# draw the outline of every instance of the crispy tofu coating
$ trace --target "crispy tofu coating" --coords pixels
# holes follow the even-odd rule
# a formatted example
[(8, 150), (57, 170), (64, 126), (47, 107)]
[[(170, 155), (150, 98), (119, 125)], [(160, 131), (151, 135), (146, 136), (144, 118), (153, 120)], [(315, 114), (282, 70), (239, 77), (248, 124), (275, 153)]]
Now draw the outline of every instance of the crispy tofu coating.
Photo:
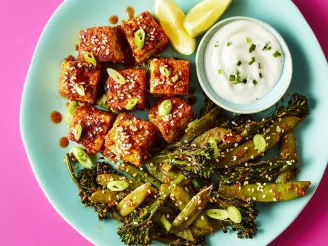
[[(146, 62), (150, 57), (157, 53), (161, 52), (168, 44), (168, 38), (163, 29), (156, 22), (152, 16), (147, 10), (131, 20), (127, 21), (122, 24), (122, 31), (128, 42), (132, 50), (132, 52), (138, 64), (142, 64)], [(135, 36), (135, 32), (139, 30), (141, 27), (145, 32), (145, 39), (144, 46), (140, 49), (136, 46), (134, 42)]]
[(131, 99), (137, 98), (138, 102), (131, 110), (146, 110), (146, 73), (145, 69), (139, 68), (134, 68), (132, 69), (128, 69), (118, 70), (117, 72), (121, 74), (124, 78), (126, 82), (125, 84), (121, 84), (117, 82), (109, 76), (106, 83), (107, 99), (109, 106), (109, 108), (121, 111), (126, 110), (126, 106)]
[[(69, 129), (68, 138), (71, 140), (83, 145), (86, 149), (88, 153), (94, 153), (98, 152), (102, 150), (105, 136), (109, 129), (112, 125), (115, 119), (115, 115), (111, 113), (106, 111), (102, 111), (97, 109), (92, 106), (83, 105), (78, 107), (75, 109)], [(82, 131), (79, 139), (75, 139), (75, 128), (79, 123), (82, 127)]]
[(61, 66), (62, 70), (60, 75), (60, 79), (59, 94), (64, 97), (71, 100), (76, 101), (93, 104), (96, 100), (98, 85), (100, 80), (101, 74), (101, 64), (97, 64), (97, 66), (83, 62), (74, 61), (71, 56), (64, 59)]
[(93, 54), (97, 62), (111, 62), (115, 63), (124, 61), (124, 54), (122, 48), (122, 37), (120, 29), (120, 26), (113, 27), (107, 26), (103, 26), (101, 27), (95, 27), (86, 29), (80, 31), (79, 36), (79, 51), (78, 60), (85, 61), (84, 54), (85, 52), (89, 52)]
[[(157, 97), (160, 96), (186, 95), (188, 94), (189, 79), (190, 67), (190, 61), (184, 60), (178, 60), (171, 58), (167, 59), (163, 58), (156, 58), (151, 60), (149, 68), (150, 74), (150, 93)], [(161, 73), (160, 68), (167, 68), (169, 72), (169, 76), (165, 76), (165, 75)]]
[(107, 157), (111, 160), (116, 160), (120, 159), (127, 162), (131, 163), (139, 167), (143, 161), (148, 158), (151, 145), (152, 145), (155, 139), (155, 127), (150, 123), (146, 121), (140, 119), (132, 115), (125, 113), (121, 113), (117, 118), (111, 130), (107, 134), (105, 138), (105, 149), (102, 154)]
[[(154, 124), (163, 137), (168, 143), (172, 143), (178, 141), (182, 136), (188, 124), (193, 118), (192, 107), (185, 102), (181, 99), (177, 97), (173, 97), (169, 98), (164, 98), (157, 102), (149, 111), (148, 117), (150, 122)], [(158, 107), (163, 101), (168, 99), (171, 101), (172, 105), (171, 111), (170, 111), (169, 115), (161, 117), (158, 114)]]

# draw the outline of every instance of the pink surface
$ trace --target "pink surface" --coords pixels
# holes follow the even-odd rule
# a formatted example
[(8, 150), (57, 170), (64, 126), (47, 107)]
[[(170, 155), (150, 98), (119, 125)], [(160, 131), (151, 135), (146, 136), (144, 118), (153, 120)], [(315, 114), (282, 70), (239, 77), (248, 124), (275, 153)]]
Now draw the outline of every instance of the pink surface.
[[(81, 236), (56, 213), (42, 192), (34, 177), (26, 156), (22, 143), (19, 130), (19, 115), (21, 96), (25, 79), (32, 56), (40, 34), (50, 16), (63, 0), (53, 0), (49, 1), (39, 0), (22, 1), (16, 0), (2, 0), (0, 11), (1, 34), (0, 43), (2, 59), (0, 68), (1, 72), (1, 82), (2, 86), (0, 100), (2, 120), (0, 122), (0, 147), (2, 155), (2, 163), (3, 167), (1, 172), (0, 185), (3, 189), (1, 193), (0, 212), (0, 245), (91, 245), (88, 241)], [(313, 198), (292, 225), (273, 242), (270, 246), (283, 245), (327, 245), (328, 239), (328, 216), (326, 187), (328, 187), (328, 171), (326, 170), (324, 177)], [(327, 58), (328, 58), (328, 36), (327, 32), (328, 22), (328, 0), (293, 0), (304, 15), (317, 37)]]

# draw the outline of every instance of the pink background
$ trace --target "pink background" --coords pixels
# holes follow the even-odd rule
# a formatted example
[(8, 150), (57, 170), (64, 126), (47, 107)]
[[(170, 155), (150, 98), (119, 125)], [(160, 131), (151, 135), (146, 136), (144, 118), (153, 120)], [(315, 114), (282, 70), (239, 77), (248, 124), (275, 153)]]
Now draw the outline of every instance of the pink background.
[[(34, 177), (26, 156), (19, 132), (19, 116), (21, 96), (27, 71), (40, 34), (50, 16), (63, 0), (1, 0), (0, 16), (1, 34), (0, 40), (1, 56), (0, 76), (2, 86), (0, 100), (1, 119), (0, 124), (0, 142), (2, 169), (0, 173), (1, 200), (0, 205), (0, 245), (91, 245), (57, 214), (45, 197)], [(321, 183), (312, 199), (293, 224), (274, 241), (270, 246), (281, 245), (327, 245), (328, 239), (328, 202), (326, 189), (328, 185), (328, 172), (327, 169)], [(327, 58), (328, 54), (328, 0), (294, 0), (315, 33)]]

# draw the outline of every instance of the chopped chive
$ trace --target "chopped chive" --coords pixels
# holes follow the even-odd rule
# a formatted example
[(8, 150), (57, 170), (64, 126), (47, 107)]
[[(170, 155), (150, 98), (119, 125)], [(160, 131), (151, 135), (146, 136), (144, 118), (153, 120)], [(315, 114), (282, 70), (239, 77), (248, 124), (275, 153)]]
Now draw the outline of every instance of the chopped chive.
[(235, 81), (236, 77), (235, 79), (235, 75), (230, 75), (229, 80), (230, 81)]
[(222, 74), (222, 70), (220, 68), (218, 71), (218, 74)]
[(245, 79), (244, 78), (242, 82), (245, 84), (247, 83), (247, 80)]
[(238, 72), (237, 68), (235, 74), (238, 75), (239, 75), (239, 70)]
[(145, 39), (146, 35), (145, 31), (141, 28), (137, 30), (134, 35), (134, 43), (137, 47), (138, 49), (142, 49), (145, 43)]
[(243, 82), (241, 81), (240, 78), (239, 74), (236, 78), (236, 82), (239, 83)]
[(245, 41), (246, 39), (246, 43), (250, 43), (251, 41), (251, 39), (247, 37), (246, 37)]
[(255, 61), (255, 57), (252, 57), (250, 62), (247, 63), (250, 65), (252, 65)]
[(227, 42), (227, 46), (230, 46), (232, 43), (231, 42)]
[(241, 61), (238, 61), (237, 66), (240, 66), (241, 65)]
[(219, 45), (217, 44), (215, 44), (214, 47), (219, 47)]
[(251, 82), (255, 85), (257, 84), (257, 81), (255, 79)]
[(262, 50), (264, 51), (265, 50), (270, 50), (273, 48), (268, 44), (271, 42), (266, 43), (266, 44), (263, 48)]
[(261, 65), (262, 64), (258, 63), (258, 69), (261, 69)]
[(281, 56), (281, 53), (279, 51), (275, 51), (273, 55), (276, 59), (278, 56)]
[(262, 78), (262, 73), (259, 73), (259, 77)]
[(253, 52), (255, 50), (256, 46), (257, 45), (253, 44), (249, 47), (249, 53)]

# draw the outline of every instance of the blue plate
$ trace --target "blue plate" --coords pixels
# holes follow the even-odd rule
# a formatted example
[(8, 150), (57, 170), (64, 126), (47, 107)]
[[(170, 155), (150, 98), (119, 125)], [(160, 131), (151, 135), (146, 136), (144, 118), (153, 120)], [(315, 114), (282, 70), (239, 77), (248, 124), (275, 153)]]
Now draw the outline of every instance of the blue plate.
[[(122, 245), (116, 233), (117, 222), (110, 220), (103, 222), (99, 222), (96, 215), (91, 208), (86, 208), (80, 203), (76, 187), (70, 178), (63, 161), (63, 156), (69, 149), (60, 149), (58, 145), (59, 138), (67, 134), (67, 126), (63, 123), (55, 126), (49, 119), (50, 112), (56, 110), (63, 113), (65, 109), (65, 100), (58, 95), (60, 65), (63, 58), (70, 54), (76, 55), (75, 47), (79, 30), (94, 26), (108, 25), (108, 17), (114, 14), (119, 16), (119, 20), (126, 19), (125, 8), (130, 5), (135, 8), (136, 15), (146, 10), (153, 12), (153, 0), (136, 1), (132, 0), (100, 0), (96, 1), (82, 0), (65, 0), (53, 15), (46, 26), (40, 38), (27, 76), (22, 99), (20, 124), (23, 141), (34, 173), (43, 191), (53, 206), (63, 218), (92, 243), (98, 245)], [(312, 185), (307, 196), (293, 201), (274, 204), (258, 204), (261, 212), (258, 218), (259, 226), (259, 231), (253, 240), (239, 240), (234, 233), (224, 234), (220, 231), (209, 237), (210, 245), (265, 245), (269, 243), (291, 224), (310, 199), (319, 183), (325, 169), (328, 158), (328, 133), (327, 128), (328, 116), (327, 112), (328, 104), (327, 62), (316, 38), (301, 14), (292, 2), (287, 0), (273, 1), (254, 0), (250, 1), (233, 1), (228, 10), (221, 19), (234, 16), (248, 16), (262, 20), (270, 24), (279, 31), (286, 41), (292, 53), (294, 73), (289, 91), (303, 93), (309, 98), (311, 109), (311, 115), (296, 129), (296, 135), (298, 142), (298, 153), (302, 162), (300, 164), (301, 171), (297, 180), (312, 180)], [(202, 103), (202, 94), (196, 75), (194, 61), (195, 55), (185, 57), (180, 55), (171, 49), (167, 49), (164, 56), (169, 56), (190, 59), (193, 63), (191, 75), (192, 79), (192, 86), (196, 87), (197, 91), (198, 102), (193, 109), (199, 110)], [(182, 1), (176, 1), (182, 8), (186, 12), (199, 1), (195, 0)], [(146, 112), (136, 112), (137, 117), (146, 117)]]

